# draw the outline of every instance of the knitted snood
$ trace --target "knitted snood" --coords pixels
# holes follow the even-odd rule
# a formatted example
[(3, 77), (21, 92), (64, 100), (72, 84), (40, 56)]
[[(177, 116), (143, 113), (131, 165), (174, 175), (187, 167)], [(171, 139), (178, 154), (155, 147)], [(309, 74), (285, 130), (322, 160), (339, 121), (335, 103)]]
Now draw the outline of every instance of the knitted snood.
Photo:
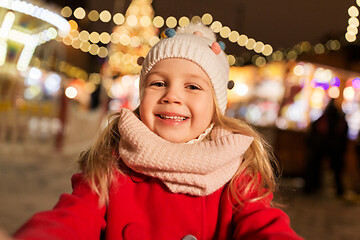
[(152, 177), (159, 178), (168, 187), (171, 192), (187, 194), (198, 196), (206, 196), (216, 191), (229, 181), (234, 175), (242, 161), (242, 156), (254, 139), (251, 137), (239, 134), (234, 134), (229, 131), (218, 127), (214, 127), (211, 133), (210, 141), (203, 141), (190, 144), (169, 142), (154, 133), (145, 125), (138, 118), (134, 113), (127, 109), (122, 109), (120, 113), (119, 127), (119, 131), (121, 138), (119, 145), (119, 154), (123, 162), (130, 168), (135, 171)]

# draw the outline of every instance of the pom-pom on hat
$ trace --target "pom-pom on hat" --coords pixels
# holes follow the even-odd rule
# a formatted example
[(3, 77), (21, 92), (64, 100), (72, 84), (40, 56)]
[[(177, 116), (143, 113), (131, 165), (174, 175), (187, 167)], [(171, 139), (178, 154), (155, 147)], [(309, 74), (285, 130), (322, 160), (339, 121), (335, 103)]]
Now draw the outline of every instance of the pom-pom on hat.
[(142, 68), (140, 76), (140, 89), (144, 87), (146, 76), (155, 64), (163, 59), (174, 58), (179, 58), (186, 59), (195, 63), (201, 67), (208, 76), (212, 84), (215, 94), (215, 98), (220, 109), (224, 114), (227, 104), (227, 86), (229, 78), (229, 63), (223, 50), (225, 44), (216, 42), (216, 36), (210, 28), (200, 23), (190, 23), (187, 27), (178, 28), (176, 32), (172, 29), (165, 30), (162, 35), (163, 38), (155, 45), (152, 48), (147, 55), (142, 65)]

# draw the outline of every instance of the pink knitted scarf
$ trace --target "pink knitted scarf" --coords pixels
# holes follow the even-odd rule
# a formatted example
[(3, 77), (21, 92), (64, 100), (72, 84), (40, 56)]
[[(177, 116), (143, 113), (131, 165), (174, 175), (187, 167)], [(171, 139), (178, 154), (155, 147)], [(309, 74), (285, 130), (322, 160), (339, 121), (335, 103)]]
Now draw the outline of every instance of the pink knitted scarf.
[(236, 172), (243, 159), (242, 155), (246, 151), (253, 140), (252, 137), (239, 134), (234, 134), (222, 128), (216, 127), (212, 130), (209, 142), (206, 140), (190, 144), (178, 143), (172, 143), (160, 137), (147, 128), (136, 115), (127, 109), (122, 109), (120, 113), (119, 130), (121, 137), (119, 145), (119, 153), (124, 163), (130, 168), (135, 171), (149, 176), (158, 178), (164, 182), (171, 192), (187, 194), (198, 196), (205, 196), (210, 194), (219, 189), (231, 179)]

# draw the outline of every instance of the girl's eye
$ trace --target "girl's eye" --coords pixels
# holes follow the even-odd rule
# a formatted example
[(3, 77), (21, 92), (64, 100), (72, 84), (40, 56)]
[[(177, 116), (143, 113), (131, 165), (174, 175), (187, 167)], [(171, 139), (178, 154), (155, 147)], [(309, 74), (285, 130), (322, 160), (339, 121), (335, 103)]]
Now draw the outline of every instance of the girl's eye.
[(153, 82), (149, 84), (151, 85), (149, 86), (163, 87), (165, 86), (165, 83), (163, 82)]
[(191, 84), (192, 85), (188, 85), (187, 88), (193, 90), (201, 90), (201, 88), (199, 86)]

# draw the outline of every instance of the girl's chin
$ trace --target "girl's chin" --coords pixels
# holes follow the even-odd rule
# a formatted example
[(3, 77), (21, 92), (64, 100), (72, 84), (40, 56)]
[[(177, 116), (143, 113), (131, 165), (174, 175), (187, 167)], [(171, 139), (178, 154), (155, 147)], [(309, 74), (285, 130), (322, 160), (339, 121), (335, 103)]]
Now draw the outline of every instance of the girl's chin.
[(193, 137), (187, 136), (181, 136), (181, 132), (180, 134), (178, 133), (169, 134), (169, 132), (165, 133), (167, 134), (156, 133), (157, 135), (166, 140), (173, 143), (185, 143), (193, 139)]

